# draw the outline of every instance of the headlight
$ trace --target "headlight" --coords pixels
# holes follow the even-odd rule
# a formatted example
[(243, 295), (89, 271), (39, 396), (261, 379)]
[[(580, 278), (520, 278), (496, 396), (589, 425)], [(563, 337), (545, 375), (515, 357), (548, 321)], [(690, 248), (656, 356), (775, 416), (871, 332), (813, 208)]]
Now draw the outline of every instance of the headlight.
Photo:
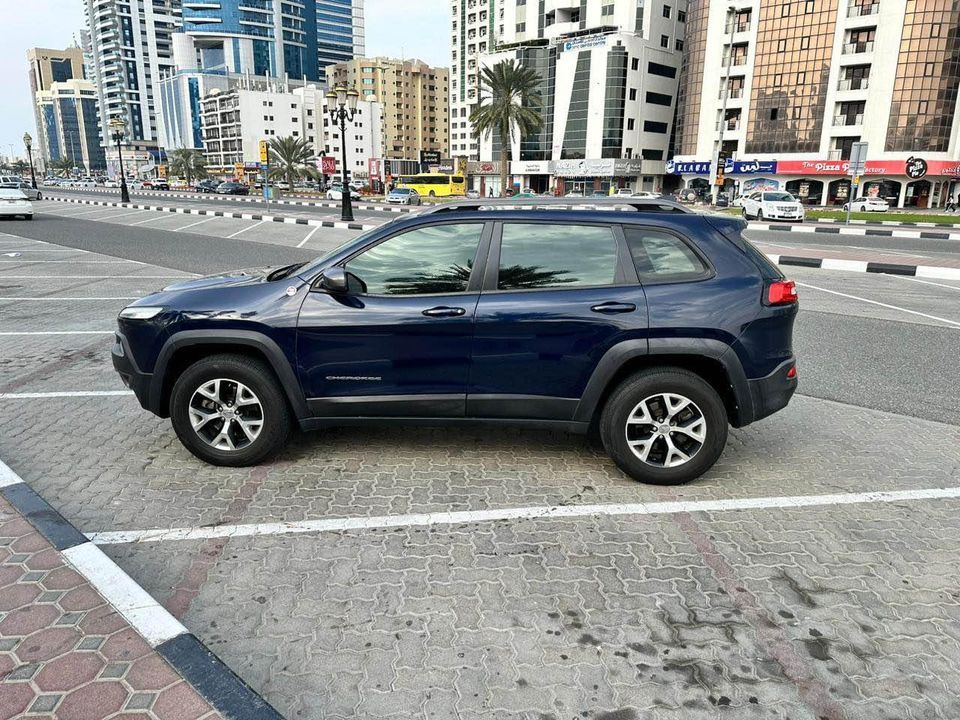
[(124, 319), (139, 320), (148, 320), (154, 318), (163, 311), (163, 307), (139, 306), (131, 306), (123, 309), (119, 314), (119, 317)]

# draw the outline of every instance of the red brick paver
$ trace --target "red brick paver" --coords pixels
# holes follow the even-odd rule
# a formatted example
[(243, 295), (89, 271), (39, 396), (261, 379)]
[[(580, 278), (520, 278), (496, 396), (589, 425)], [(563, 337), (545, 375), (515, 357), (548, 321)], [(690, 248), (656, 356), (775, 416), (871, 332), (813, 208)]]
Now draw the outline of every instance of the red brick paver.
[(168, 663), (147, 644), (83, 577), (71, 568), (60, 553), (5, 501), (0, 497), (0, 720), (24, 716), (33, 720), (99, 720), (111, 719), (176, 720), (208, 720), (221, 717)]

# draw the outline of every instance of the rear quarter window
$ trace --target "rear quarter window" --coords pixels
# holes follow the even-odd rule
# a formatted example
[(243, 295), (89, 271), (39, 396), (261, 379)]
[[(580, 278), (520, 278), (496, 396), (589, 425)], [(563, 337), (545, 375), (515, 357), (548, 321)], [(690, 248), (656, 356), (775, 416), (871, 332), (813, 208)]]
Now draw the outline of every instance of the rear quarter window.
[(641, 283), (660, 282), (675, 282), (698, 279), (707, 276), (711, 271), (708, 266), (686, 242), (676, 235), (651, 228), (627, 226), (623, 228), (625, 239)]

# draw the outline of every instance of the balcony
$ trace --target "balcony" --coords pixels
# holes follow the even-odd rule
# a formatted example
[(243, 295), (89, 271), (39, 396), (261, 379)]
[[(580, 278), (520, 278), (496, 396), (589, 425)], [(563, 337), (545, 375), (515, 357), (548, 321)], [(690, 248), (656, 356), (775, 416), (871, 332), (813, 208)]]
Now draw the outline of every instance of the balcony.
[(732, 63), (730, 63), (731, 53), (725, 52), (722, 58), (722, 67), (726, 68), (728, 67), (736, 67), (745, 65), (747, 62), (748, 52), (737, 52), (732, 54)]
[(848, 91), (867, 90), (869, 86), (869, 78), (853, 78), (851, 79), (841, 79), (838, 83), (837, 89), (840, 91)]
[(749, 20), (746, 21), (736, 22), (727, 22), (725, 26), (725, 32), (728, 36), (731, 32), (736, 33), (741, 33), (750, 31), (751, 24)]
[(716, 124), (716, 130), (719, 131), (722, 129), (726, 131), (736, 131), (740, 129), (740, 118), (732, 118), (725, 121), (718, 121)]
[(833, 127), (851, 127), (858, 126), (863, 124), (863, 113), (859, 113), (855, 115), (843, 114), (835, 115), (833, 121)]
[(849, 6), (847, 12), (847, 17), (862, 17), (874, 15), (879, 12), (879, 3), (869, 4), (870, 5), (853, 3)]
[(742, 99), (745, 90), (741, 87), (737, 88), (733, 88), (726, 92), (725, 93), (722, 89), (719, 94), (719, 99), (723, 100), (725, 95), (728, 100), (737, 100)]
[(851, 42), (843, 44), (842, 54), (846, 55), (853, 54), (871, 53), (874, 49), (874, 41), (870, 40), (870, 41)]

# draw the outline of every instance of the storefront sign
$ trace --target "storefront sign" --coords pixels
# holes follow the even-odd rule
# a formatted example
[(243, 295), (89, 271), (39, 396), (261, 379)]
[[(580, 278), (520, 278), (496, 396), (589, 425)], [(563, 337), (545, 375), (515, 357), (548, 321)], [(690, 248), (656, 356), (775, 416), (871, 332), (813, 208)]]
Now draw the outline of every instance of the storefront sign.
[(691, 161), (669, 160), (665, 162), (665, 173), (680, 175), (684, 174), (709, 175), (712, 165), (711, 161)]
[(441, 159), (438, 165), (438, 172), (445, 173), (453, 173), (456, 163), (454, 159), (450, 158)]
[(368, 158), (368, 174), (370, 178), (379, 179), (380, 177), (380, 158)]
[(431, 165), (435, 165), (439, 164), (441, 157), (439, 151), (420, 150), (420, 160), (421, 164)]
[(326, 175), (331, 175), (336, 173), (336, 162), (334, 157), (330, 156), (321, 157), (321, 172)]
[(468, 161), (467, 164), (466, 170), (468, 174), (489, 175), (498, 175), (500, 172), (500, 161)]
[(780, 189), (780, 181), (764, 178), (752, 178), (743, 181), (740, 186), (740, 195), (746, 195), (754, 192), (763, 191), (776, 191)]
[(909, 157), (905, 164), (905, 174), (912, 179), (917, 179), (921, 178), (927, 174), (928, 168), (927, 162), (921, 158), (913, 157)]
[(557, 160), (554, 164), (554, 175), (561, 177), (584, 177), (613, 176), (615, 172), (615, 159), (577, 159), (575, 160)]
[(598, 48), (607, 46), (607, 36), (588, 36), (569, 40), (562, 42), (562, 51), (577, 51)]
[(513, 174), (521, 175), (548, 174), (552, 173), (554, 169), (554, 163), (549, 161), (512, 161), (510, 167)]
[(777, 161), (747, 160), (734, 160), (728, 158), (725, 163), (724, 170), (726, 174), (775, 174), (777, 171)]
[(633, 176), (642, 174), (642, 158), (631, 158), (629, 159), (618, 159), (614, 160), (614, 175), (619, 177), (622, 176)]

